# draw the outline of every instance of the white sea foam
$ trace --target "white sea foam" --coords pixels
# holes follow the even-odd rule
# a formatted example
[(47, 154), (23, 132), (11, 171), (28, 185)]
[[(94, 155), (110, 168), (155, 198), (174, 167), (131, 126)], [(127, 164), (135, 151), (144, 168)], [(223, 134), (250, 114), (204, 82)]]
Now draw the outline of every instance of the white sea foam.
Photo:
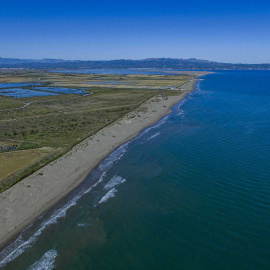
[(53, 269), (55, 260), (57, 256), (57, 251), (55, 250), (51, 250), (47, 252), (41, 257), (41, 259), (34, 263), (28, 270), (49, 270)]
[(107, 202), (108, 199), (114, 197), (115, 197), (115, 192), (116, 194), (117, 190), (115, 187), (127, 181), (123, 178), (120, 176), (116, 175), (114, 176), (113, 176), (109, 182), (104, 186), (104, 190), (109, 190), (106, 194), (106, 195), (102, 197), (103, 198), (99, 201), (99, 205), (101, 203)]
[(156, 133), (149, 138), (148, 137), (148, 141), (160, 135), (160, 132), (158, 132)]
[(184, 104), (186, 103), (189, 98), (189, 95), (188, 95), (178, 103), (177, 104), (175, 108), (176, 112), (177, 110), (178, 112), (179, 113), (175, 114), (177, 116), (182, 115), (183, 118), (184, 114), (184, 111), (181, 109)]
[(78, 224), (77, 225), (77, 226), (82, 227), (88, 227), (92, 225), (89, 223), (80, 223)]
[(184, 111), (183, 110), (179, 110), (179, 112), (175, 115), (177, 116), (181, 116), (183, 119), (184, 115)]
[(26, 249), (31, 246), (29, 242), (30, 241), (23, 241), (21, 236), (20, 236), (16, 239), (15, 243), (18, 247), (10, 253), (8, 253), (9, 246), (2, 251), (0, 255), (5, 254), (3, 255), (7, 255), (0, 261), (0, 269), (6, 265), (6, 264), (14, 259), (24, 252), (25, 250)]
[(106, 195), (102, 197), (103, 198), (99, 201), (99, 205), (101, 203), (107, 202), (108, 199), (114, 197), (115, 197), (115, 192), (116, 194), (117, 190), (118, 189), (114, 188), (112, 189), (109, 191), (108, 191)]
[(164, 122), (165, 124), (170, 115), (167, 115), (165, 116), (155, 124), (147, 128), (139, 134), (136, 138), (136, 140), (147, 134), (150, 130), (158, 128), (164, 124)]
[(158, 128), (164, 124), (168, 120), (169, 116), (170, 115), (166, 115), (166, 116), (162, 118), (162, 119), (152, 126), (145, 130), (145, 131), (147, 134), (150, 130)]
[(131, 142), (128, 142), (122, 145), (114, 151), (108, 156), (100, 163), (99, 168), (100, 169), (103, 171), (107, 171), (109, 169), (122, 158), (125, 153), (126, 153), (128, 145)]
[(105, 185), (104, 189), (107, 190), (111, 189), (127, 181), (125, 180), (127, 179), (124, 179), (120, 176), (114, 175), (116, 176), (113, 176), (111, 180)]
[(97, 182), (93, 185), (93, 189), (95, 187), (102, 182), (103, 182), (104, 179), (106, 175), (106, 171), (104, 172), (103, 172), (101, 176)]

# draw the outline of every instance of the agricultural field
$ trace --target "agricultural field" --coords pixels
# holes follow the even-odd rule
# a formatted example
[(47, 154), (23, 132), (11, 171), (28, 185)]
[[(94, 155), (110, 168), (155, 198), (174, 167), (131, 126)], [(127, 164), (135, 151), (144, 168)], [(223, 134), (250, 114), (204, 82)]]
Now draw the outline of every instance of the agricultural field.
[[(167, 95), (170, 89), (181, 91), (180, 88), (190, 77), (186, 75), (102, 75), (52, 73), (40, 71), (20, 71), (12, 72), (0, 72), (0, 146), (19, 145), (15, 151), (0, 151), (0, 192), (6, 189), (36, 170), (70, 150), (75, 145), (105, 126), (120, 118), (150, 98), (162, 92)], [(15, 98), (4, 94), (17, 93), (20, 90), (31, 94), (39, 91), (50, 94)], [(6, 85), (4, 91), (1, 84)], [(74, 92), (66, 91), (68, 88)], [(40, 89), (36, 89), (37, 84)], [(49, 93), (58, 93), (52, 95)]]

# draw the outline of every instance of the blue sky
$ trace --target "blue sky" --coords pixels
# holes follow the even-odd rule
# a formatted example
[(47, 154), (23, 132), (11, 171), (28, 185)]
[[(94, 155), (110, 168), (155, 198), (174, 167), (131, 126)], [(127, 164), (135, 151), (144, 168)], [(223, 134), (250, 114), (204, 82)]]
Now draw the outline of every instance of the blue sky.
[(50, 0), (33, 0), (7, 1), (0, 0), (0, 57), (33, 58), (53, 58), (95, 60), (120, 59), (120, 58), (139, 59), (157, 57), (188, 58), (196, 58), (226, 62), (259, 63), (270, 62), (270, 1), (261, 0), (254, 1), (226, 0), (228, 1), (198, 0), (164, 0), (111, 1), (103, 0), (76, 1)]

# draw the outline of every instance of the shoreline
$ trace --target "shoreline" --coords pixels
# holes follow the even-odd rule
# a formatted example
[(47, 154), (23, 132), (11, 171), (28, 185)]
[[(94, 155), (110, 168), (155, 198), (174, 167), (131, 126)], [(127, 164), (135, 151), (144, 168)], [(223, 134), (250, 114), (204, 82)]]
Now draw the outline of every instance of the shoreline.
[(42, 214), (51, 208), (78, 186), (82, 183), (89, 174), (101, 161), (118, 147), (128, 141), (136, 137), (143, 129), (154, 124), (162, 117), (171, 111), (171, 107), (183, 99), (186, 95), (192, 91), (199, 76), (208, 74), (207, 72), (198, 74), (195, 71), (191, 80), (181, 87), (182, 92), (179, 95), (164, 97), (157, 95), (146, 101), (135, 110), (130, 112), (122, 118), (107, 126), (72, 148), (72, 150), (21, 181), (9, 189), (0, 194), (0, 251), (11, 241), (17, 237), (23, 230), (37, 219)]

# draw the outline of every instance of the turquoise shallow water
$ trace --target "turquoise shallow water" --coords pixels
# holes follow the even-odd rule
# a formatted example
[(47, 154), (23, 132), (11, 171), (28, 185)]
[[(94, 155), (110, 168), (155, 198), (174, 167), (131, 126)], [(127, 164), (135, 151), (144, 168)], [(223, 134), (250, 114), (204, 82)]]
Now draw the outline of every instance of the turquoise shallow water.
[(122, 146), (105, 159), (96, 170), (92, 172), (83, 184), (52, 210), (45, 214), (0, 254), (0, 266), (4, 269), (188, 269), (270, 269), (270, 213), (270, 71), (224, 71), (208, 75), (196, 85), (196, 90), (173, 108), (173, 112), (162, 119), (155, 125), (145, 130), (134, 140)]

